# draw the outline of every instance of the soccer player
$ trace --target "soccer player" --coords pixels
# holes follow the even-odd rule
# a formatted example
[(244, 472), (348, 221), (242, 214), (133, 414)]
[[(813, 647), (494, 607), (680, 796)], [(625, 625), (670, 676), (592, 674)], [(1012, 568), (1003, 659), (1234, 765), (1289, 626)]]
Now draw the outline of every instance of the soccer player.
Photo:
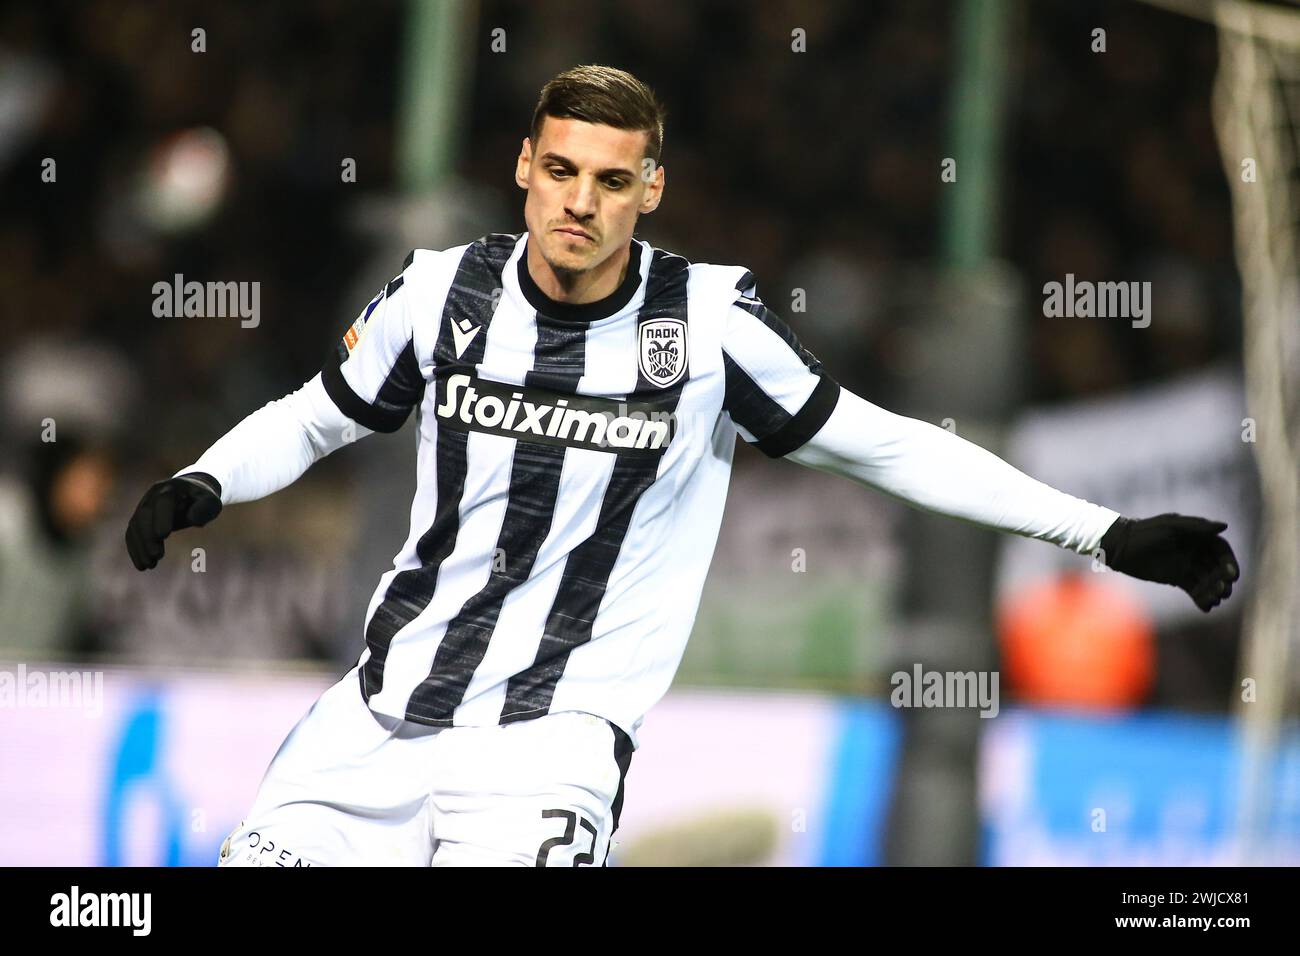
[(664, 196), (663, 111), (651, 90), (625, 71), (583, 65), (546, 83), (516, 164), (527, 232), (491, 235), (444, 251), (416, 250), (353, 322), (319, 374), (297, 391), (250, 414), (192, 464), (147, 490), (125, 532), (130, 556), (140, 570), (156, 566), (170, 532), (211, 522), (226, 505), (260, 498), (292, 483), (323, 455), (372, 432), (393, 432), (416, 411), (418, 483), (407, 540), (369, 602), (359, 662), (295, 726), (272, 761), (247, 817), (221, 848), (223, 865), (603, 865), (619, 818), (624, 780), (643, 717), (667, 690), (685, 649), (718, 533), (737, 433), (764, 452), (855, 480), (921, 507), (1088, 554), (1100, 548), (1111, 569), (1182, 587), (1205, 612), (1227, 597), (1239, 570), (1220, 523), (1173, 514), (1136, 521), (1053, 489), (945, 430), (886, 411), (843, 389), (758, 296), (755, 277), (743, 267), (697, 264), (633, 238), (637, 218), (656, 209)]

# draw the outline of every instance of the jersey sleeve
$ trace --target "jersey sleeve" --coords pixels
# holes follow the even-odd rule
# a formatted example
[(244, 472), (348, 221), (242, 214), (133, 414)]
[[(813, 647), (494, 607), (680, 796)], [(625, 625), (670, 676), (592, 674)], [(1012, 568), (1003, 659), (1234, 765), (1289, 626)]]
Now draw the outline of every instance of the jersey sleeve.
[(1072, 496), (1033, 479), (990, 452), (935, 425), (889, 412), (844, 389), (831, 417), (810, 441), (790, 455), (791, 460), (809, 467), (846, 477), (923, 509), (993, 529), (1046, 540), (1079, 553), (1091, 552), (1120, 514), (1112, 510)]
[(393, 432), (399, 429), (421, 399), (425, 385), (417, 357), (413, 331), (410, 280), (411, 255), (406, 262), (406, 269), (382, 288), (347, 329), (327, 360), (321, 374), (326, 393), (342, 412), (357, 423), (377, 432)]
[(839, 396), (839, 387), (812, 353), (803, 347), (789, 327), (758, 298), (756, 289), (747, 273), (737, 297), (729, 309), (722, 343), (725, 374), (725, 394), (723, 408), (731, 417), (741, 437), (772, 458), (785, 456), (807, 442), (829, 418)]

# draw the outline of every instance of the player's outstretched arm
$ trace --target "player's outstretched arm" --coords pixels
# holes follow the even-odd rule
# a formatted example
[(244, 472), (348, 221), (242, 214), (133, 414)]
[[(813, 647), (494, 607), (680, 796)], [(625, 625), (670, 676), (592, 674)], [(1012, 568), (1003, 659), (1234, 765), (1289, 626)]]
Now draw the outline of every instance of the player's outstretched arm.
[(126, 530), (127, 551), (138, 570), (153, 569), (164, 554), (164, 541), (173, 531), (205, 525), (216, 517), (225, 505), (262, 498), (296, 481), (316, 461), (340, 447), (372, 432), (343, 414), (327, 394), (319, 374), (300, 389), (251, 413), (207, 450), (196, 462), (180, 470), (175, 476), (151, 486), (138, 504)]
[(1046, 540), (1082, 554), (1098, 550), (1109, 567), (1135, 577), (1182, 587), (1206, 613), (1229, 596), (1240, 571), (1230, 546), (1220, 535), (1227, 525), (1200, 518), (1169, 514), (1137, 521), (1055, 489), (1024, 474), (990, 452), (934, 425), (888, 412), (841, 388), (834, 410), (812, 439), (785, 457), (810, 467), (841, 475), (930, 511), (967, 520), (985, 527)]

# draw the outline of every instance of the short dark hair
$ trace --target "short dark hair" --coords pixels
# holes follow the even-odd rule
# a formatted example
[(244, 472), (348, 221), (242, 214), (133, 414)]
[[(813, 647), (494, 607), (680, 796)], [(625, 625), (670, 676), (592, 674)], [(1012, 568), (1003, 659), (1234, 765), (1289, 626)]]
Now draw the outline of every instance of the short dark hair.
[(618, 129), (644, 131), (649, 133), (646, 155), (658, 163), (661, 156), (664, 132), (665, 109), (648, 86), (629, 73), (612, 67), (597, 65), (581, 65), (560, 73), (544, 85), (531, 122), (530, 135), (533, 145), (537, 143), (544, 117), (571, 118), (595, 124), (607, 125)]

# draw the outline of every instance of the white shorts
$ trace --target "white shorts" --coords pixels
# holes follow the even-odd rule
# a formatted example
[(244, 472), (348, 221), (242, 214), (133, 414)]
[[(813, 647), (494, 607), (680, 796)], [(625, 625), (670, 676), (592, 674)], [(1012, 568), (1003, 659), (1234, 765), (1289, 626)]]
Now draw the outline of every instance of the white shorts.
[(623, 782), (633, 749), (629, 737), (605, 719), (582, 712), (562, 712), (496, 726), (437, 728), (372, 713), (361, 697), (356, 667), (320, 697), (288, 735), (267, 770), (247, 819), (230, 834), (221, 850), (219, 866), (444, 865), (603, 866), (622, 804)]

